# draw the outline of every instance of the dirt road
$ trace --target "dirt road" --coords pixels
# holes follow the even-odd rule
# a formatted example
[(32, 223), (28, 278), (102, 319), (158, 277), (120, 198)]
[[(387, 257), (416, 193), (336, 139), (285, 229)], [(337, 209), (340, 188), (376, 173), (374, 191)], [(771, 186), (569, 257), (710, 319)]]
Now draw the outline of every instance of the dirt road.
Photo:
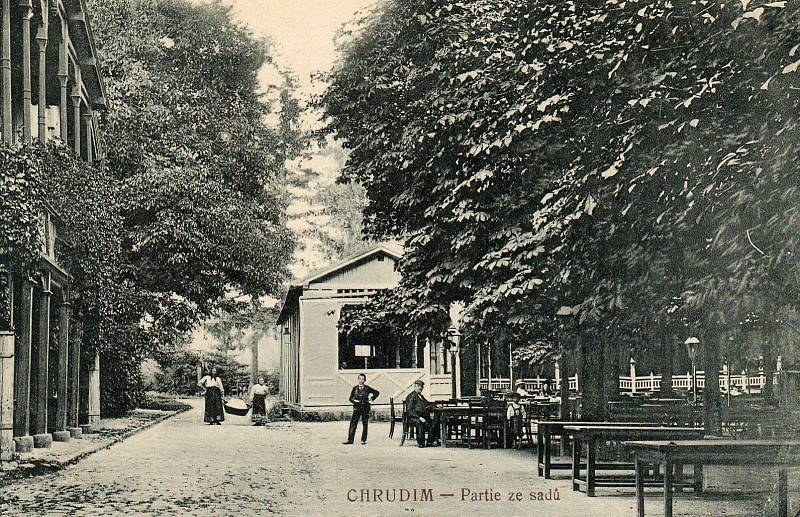
[[(388, 423), (373, 423), (368, 445), (341, 445), (346, 433), (346, 423), (271, 423), (267, 428), (249, 426), (246, 418), (229, 417), (222, 427), (204, 426), (200, 403), (194, 402), (195, 408), (95, 455), (59, 473), (22, 482), (0, 489), (0, 515), (237, 515), (367, 515), (506, 516), (525, 515), (595, 517), (633, 515), (635, 502), (630, 491), (591, 498), (571, 491), (567, 479), (543, 480), (535, 474), (535, 457), (530, 451), (418, 448), (411, 442), (400, 448), (398, 439), (388, 440)], [(758, 515), (761, 503), (744, 502), (736, 498), (723, 504), (690, 496), (676, 501), (676, 515)], [(661, 512), (660, 496), (648, 497), (648, 515)]]

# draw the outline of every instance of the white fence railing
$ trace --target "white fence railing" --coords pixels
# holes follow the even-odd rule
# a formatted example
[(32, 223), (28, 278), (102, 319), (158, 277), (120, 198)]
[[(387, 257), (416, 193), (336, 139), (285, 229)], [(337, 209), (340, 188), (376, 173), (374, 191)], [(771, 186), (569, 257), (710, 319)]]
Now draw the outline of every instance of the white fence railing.
[[(763, 372), (754, 375), (750, 374), (733, 374), (729, 375), (723, 371), (719, 375), (719, 386), (721, 391), (726, 392), (731, 388), (746, 393), (760, 393), (766, 383), (766, 378)], [(619, 376), (619, 383), (620, 391), (624, 393), (649, 392), (659, 392), (661, 385), (661, 374), (651, 374), (643, 376)], [(560, 390), (560, 379), (550, 379), (538, 377), (522, 379), (526, 390), (535, 392), (540, 390), (543, 384), (549, 382), (552, 389)], [(488, 379), (482, 378), (480, 382), (481, 389), (489, 389), (499, 391), (508, 390), (512, 388), (510, 380), (506, 378), (492, 378), (490, 384)], [(672, 389), (691, 391), (693, 382), (691, 373), (672, 375)], [(696, 378), (698, 388), (702, 389), (705, 385), (705, 376), (703, 371), (698, 371)], [(569, 380), (569, 389), (576, 392), (578, 388), (578, 376), (571, 376)], [(773, 384), (778, 385), (779, 372), (774, 372)]]

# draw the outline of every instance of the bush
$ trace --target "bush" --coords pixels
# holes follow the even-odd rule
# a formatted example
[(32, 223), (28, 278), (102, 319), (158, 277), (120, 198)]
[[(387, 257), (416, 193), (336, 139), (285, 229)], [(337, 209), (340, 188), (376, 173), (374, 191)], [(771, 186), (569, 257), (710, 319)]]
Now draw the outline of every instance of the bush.
[(145, 409), (168, 411), (184, 411), (192, 408), (190, 405), (176, 399), (174, 395), (155, 392), (147, 392), (145, 397), (140, 406), (140, 408)]

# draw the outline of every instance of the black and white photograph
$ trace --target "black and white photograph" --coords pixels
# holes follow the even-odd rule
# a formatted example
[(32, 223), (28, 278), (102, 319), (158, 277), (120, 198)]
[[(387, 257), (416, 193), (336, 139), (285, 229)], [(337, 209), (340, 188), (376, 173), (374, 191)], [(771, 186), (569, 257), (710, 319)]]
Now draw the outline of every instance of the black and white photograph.
[(173, 516), (800, 517), (800, 0), (0, 0), (0, 516)]

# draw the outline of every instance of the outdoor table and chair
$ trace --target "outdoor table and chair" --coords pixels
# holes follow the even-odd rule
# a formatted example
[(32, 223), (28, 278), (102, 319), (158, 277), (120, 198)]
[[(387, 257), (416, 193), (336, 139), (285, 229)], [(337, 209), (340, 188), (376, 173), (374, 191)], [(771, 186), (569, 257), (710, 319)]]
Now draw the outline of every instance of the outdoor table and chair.
[(535, 422), (539, 421), (556, 419), (558, 416), (560, 404), (547, 399), (528, 397), (521, 399), (520, 403), (525, 410), (525, 420), (523, 423), (523, 440), (527, 441), (529, 447), (533, 447), (534, 443), (534, 430)]
[[(547, 479), (551, 479), (551, 470), (568, 470), (572, 468), (572, 462), (554, 462), (552, 458), (552, 440), (553, 436), (561, 436), (561, 440), (565, 440), (569, 434), (564, 427), (571, 426), (640, 426), (644, 424), (637, 422), (619, 422), (597, 421), (593, 422), (579, 421), (537, 420), (533, 422), (537, 428), (537, 445), (538, 467), (538, 475)], [(661, 424), (651, 424), (658, 427)]]
[(673, 517), (673, 489), (682, 487), (682, 467), (686, 464), (694, 464), (694, 491), (699, 494), (703, 489), (702, 473), (703, 465), (769, 465), (778, 467), (778, 517), (788, 517), (787, 467), (800, 467), (800, 440), (683, 440), (677, 439), (672, 441), (663, 440), (651, 441), (630, 441), (623, 444), (633, 451), (635, 464), (635, 480), (637, 507), (637, 515), (641, 517), (645, 515), (644, 487), (648, 484), (645, 479), (645, 471), (652, 465), (663, 466), (663, 477), (664, 517)]
[[(600, 445), (610, 441), (621, 442), (632, 440), (658, 440), (662, 439), (675, 440), (702, 440), (704, 433), (704, 428), (692, 427), (658, 426), (638, 424), (632, 425), (588, 425), (581, 423), (572, 425), (565, 425), (563, 430), (573, 436), (572, 463), (572, 489), (577, 492), (583, 486), (588, 497), (594, 497), (596, 487), (613, 487), (636, 486), (635, 480), (625, 476), (597, 476), (597, 470), (628, 470), (635, 474), (635, 465), (621, 462), (607, 463), (598, 463), (597, 458), (598, 449)], [(581, 461), (584, 448), (586, 453), (585, 470)], [(656, 482), (658, 475), (657, 469), (653, 477), (649, 484)], [(682, 479), (678, 481), (684, 486)]]
[(505, 403), (494, 401), (488, 404), (482, 401), (471, 400), (466, 403), (454, 404), (436, 404), (433, 409), (440, 426), (440, 439), (443, 448), (456, 442), (470, 446), (479, 443), (486, 449), (490, 446), (493, 438), (498, 442), (506, 443), (507, 435), (505, 429)]
[(442, 447), (446, 447), (448, 442), (461, 441), (465, 430), (465, 425), (476, 411), (472, 401), (450, 401), (446, 402), (436, 402), (433, 408), (433, 412), (440, 428), (440, 439)]

